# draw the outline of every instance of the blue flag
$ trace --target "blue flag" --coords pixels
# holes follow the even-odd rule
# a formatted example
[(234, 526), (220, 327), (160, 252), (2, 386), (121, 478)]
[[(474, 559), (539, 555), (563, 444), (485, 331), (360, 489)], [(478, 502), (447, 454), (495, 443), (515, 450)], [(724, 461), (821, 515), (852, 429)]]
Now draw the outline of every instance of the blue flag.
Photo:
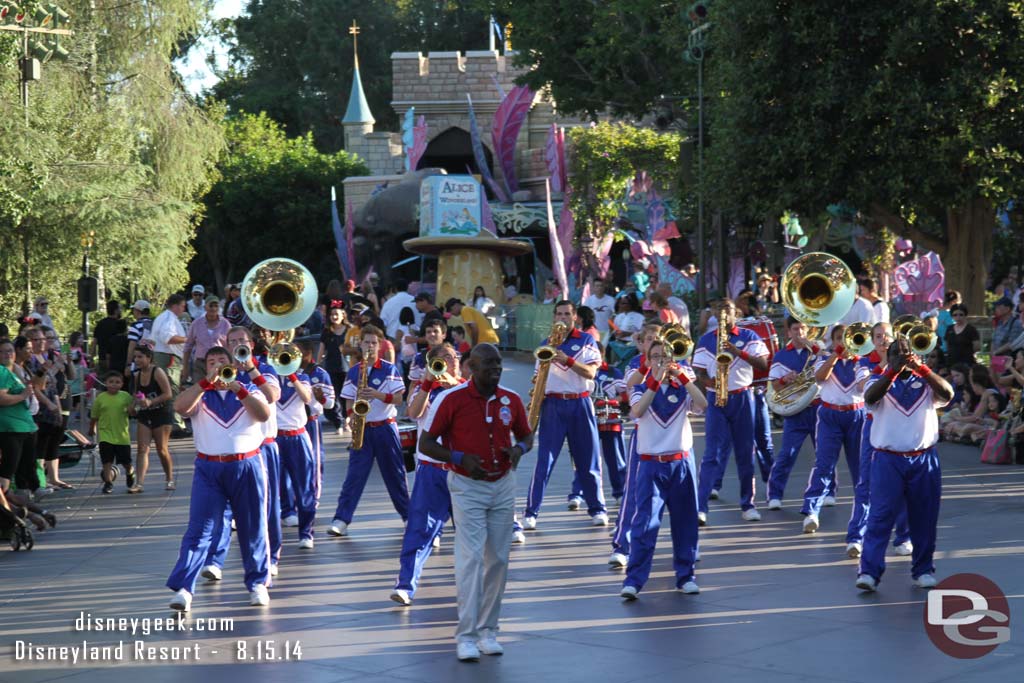
[(336, 251), (341, 269), (346, 279), (350, 279), (354, 276), (347, 271), (348, 255), (348, 248), (336, 204), (336, 191), (332, 185), (331, 192), (331, 208), (332, 230), (336, 245)]

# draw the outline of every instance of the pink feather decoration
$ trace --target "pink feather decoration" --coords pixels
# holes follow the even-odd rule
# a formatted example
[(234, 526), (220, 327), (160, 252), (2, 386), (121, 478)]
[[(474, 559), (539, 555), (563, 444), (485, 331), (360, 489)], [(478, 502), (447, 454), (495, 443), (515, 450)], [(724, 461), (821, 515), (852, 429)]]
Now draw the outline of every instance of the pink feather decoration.
[(345, 238), (346, 247), (347, 267), (347, 271), (352, 277), (356, 274), (354, 234), (354, 216), (352, 202), (348, 201), (346, 209)]
[(515, 166), (515, 148), (519, 132), (533, 103), (535, 92), (526, 86), (516, 86), (504, 98), (495, 113), (492, 128), (492, 141), (494, 152), (498, 159), (503, 173), (505, 186), (510, 195), (519, 189)]
[(410, 170), (416, 170), (419, 162), (425, 151), (427, 144), (427, 126), (425, 116), (421, 114), (413, 130), (413, 146), (408, 152), (410, 164)]
[(552, 185), (552, 190), (556, 192), (564, 192), (568, 189), (564, 139), (564, 130), (553, 123), (548, 134), (545, 151), (545, 161)]

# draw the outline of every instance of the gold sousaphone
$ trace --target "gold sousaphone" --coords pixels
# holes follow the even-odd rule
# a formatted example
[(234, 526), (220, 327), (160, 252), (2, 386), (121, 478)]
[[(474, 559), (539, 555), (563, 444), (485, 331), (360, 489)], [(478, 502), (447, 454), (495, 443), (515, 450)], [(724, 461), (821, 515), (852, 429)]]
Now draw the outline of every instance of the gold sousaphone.
[(279, 375), (287, 376), (297, 371), (301, 365), (301, 350), (291, 342), (295, 328), (305, 323), (313, 313), (317, 304), (318, 292), (315, 280), (309, 270), (294, 260), (282, 258), (266, 259), (255, 265), (247, 274), (241, 285), (241, 300), (243, 308), (250, 319), (258, 326), (277, 333), (268, 353), (268, 362)]
[[(782, 302), (790, 315), (813, 330), (809, 338), (819, 338), (823, 336), (825, 329), (841, 320), (852, 307), (856, 293), (856, 283), (852, 272), (846, 264), (836, 256), (822, 252), (811, 252), (799, 257), (789, 265), (783, 275), (781, 289)], [(810, 355), (804, 367), (795, 380), (778, 391), (769, 383), (766, 398), (767, 406), (775, 413), (781, 416), (795, 415), (808, 406), (820, 393), (813, 373), (814, 357)]]

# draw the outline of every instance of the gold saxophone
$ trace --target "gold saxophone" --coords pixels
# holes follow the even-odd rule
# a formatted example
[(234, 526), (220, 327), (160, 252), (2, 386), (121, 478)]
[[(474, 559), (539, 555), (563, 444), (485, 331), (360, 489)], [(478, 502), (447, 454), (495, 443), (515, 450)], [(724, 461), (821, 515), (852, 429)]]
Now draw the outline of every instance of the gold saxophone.
[(724, 316), (720, 311), (718, 323), (717, 353), (715, 359), (716, 364), (715, 389), (716, 394), (715, 405), (723, 408), (728, 402), (728, 379), (730, 366), (733, 360), (733, 356), (726, 349), (729, 331)]
[[(370, 409), (370, 405), (369, 401), (362, 399), (357, 399), (353, 405), (350, 423), (351, 433), (351, 448), (357, 450), (362, 448), (365, 426), (365, 417), (368, 413)], [(364, 359), (360, 365), (360, 370), (359, 379), (357, 387), (357, 397), (359, 392), (367, 387), (368, 379), (368, 369), (370, 364), (368, 360)]]
[(534, 356), (539, 362), (538, 370), (532, 381), (528, 413), (528, 422), (531, 430), (536, 430), (540, 417), (541, 404), (544, 400), (546, 384), (552, 361), (558, 348), (564, 341), (569, 331), (568, 326), (561, 322), (554, 322), (549, 335), (548, 344), (538, 347), (534, 352)]

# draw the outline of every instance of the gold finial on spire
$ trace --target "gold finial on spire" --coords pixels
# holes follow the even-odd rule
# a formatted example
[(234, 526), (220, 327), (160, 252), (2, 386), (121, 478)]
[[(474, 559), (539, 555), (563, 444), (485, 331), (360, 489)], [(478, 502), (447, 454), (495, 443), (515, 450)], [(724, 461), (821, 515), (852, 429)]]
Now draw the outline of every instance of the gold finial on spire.
[(348, 30), (348, 31), (353, 37), (354, 63), (356, 69), (359, 66), (358, 59), (358, 51), (357, 42), (360, 29), (354, 19), (352, 25)]

